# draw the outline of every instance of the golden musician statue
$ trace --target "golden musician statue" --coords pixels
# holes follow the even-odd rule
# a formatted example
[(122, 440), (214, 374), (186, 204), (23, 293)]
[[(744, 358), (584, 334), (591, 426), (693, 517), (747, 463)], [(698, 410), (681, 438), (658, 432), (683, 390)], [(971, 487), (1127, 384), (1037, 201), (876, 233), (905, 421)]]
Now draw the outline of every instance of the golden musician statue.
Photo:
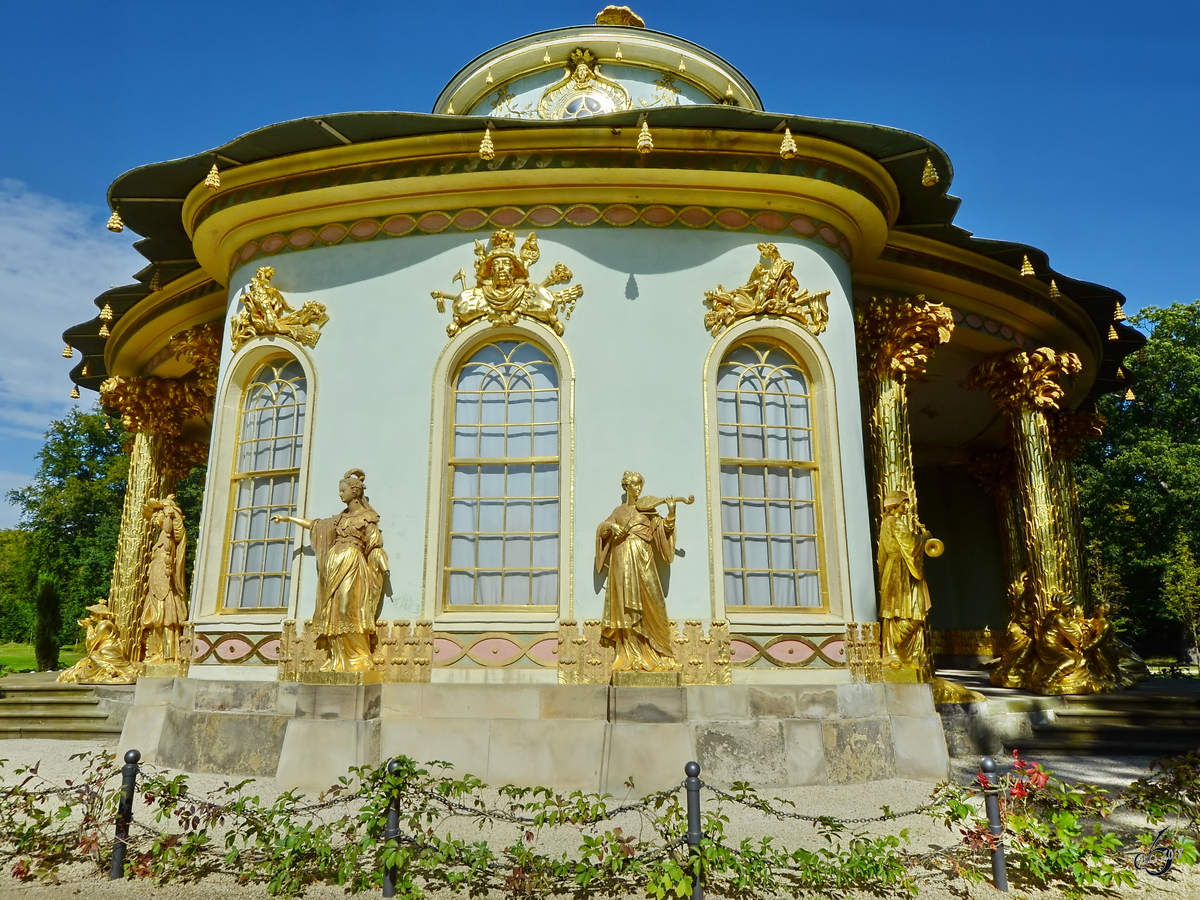
[(321, 667), (321, 672), (366, 672), (374, 669), (371, 641), (388, 566), (379, 525), (380, 517), (370, 504), (364, 492), (365, 476), (361, 469), (350, 469), (339, 483), (339, 497), (346, 507), (341, 513), (328, 518), (309, 520), (283, 515), (272, 516), (272, 522), (290, 522), (311, 531), (311, 543), (316, 556), (318, 576), (316, 609), (309, 625), (327, 645), (330, 657)]
[[(621, 480), (627, 499), (596, 529), (596, 573), (609, 569), (602, 629), (603, 640), (616, 649), (613, 671), (669, 672), (680, 668), (674, 655), (670, 625), (666, 611), (665, 598), (655, 555), (668, 565), (673, 560), (675, 549), (675, 511), (677, 503), (693, 504), (695, 496), (662, 498), (643, 496), (644, 478), (640, 473), (627, 471)], [(666, 505), (666, 516), (659, 515), (656, 508)]]
[(880, 616), (882, 623), (882, 664), (886, 670), (916, 670), (919, 680), (928, 681), (931, 675), (931, 661), (926, 639), (926, 622), (931, 603), (929, 591), (924, 575), (924, 557), (939, 557), (944, 549), (943, 543), (932, 537), (911, 512), (911, 499), (907, 491), (890, 491), (883, 500), (884, 514), (880, 528), (877, 562), (880, 580)]

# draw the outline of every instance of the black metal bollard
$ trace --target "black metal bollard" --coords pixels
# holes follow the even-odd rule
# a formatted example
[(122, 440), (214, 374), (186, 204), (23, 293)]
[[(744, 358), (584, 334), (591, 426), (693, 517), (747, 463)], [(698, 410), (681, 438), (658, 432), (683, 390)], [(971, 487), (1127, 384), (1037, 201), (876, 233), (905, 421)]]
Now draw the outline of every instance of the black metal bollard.
[[(388, 804), (387, 822), (383, 835), (385, 843), (397, 838), (400, 832), (399, 825), (400, 804), (399, 791), (393, 791)], [(398, 868), (393, 866), (385, 866), (383, 882), (383, 898), (393, 898), (396, 894), (396, 883), (399, 875)], [(392, 760), (387, 767), (388, 774), (394, 776), (398, 774), (401, 768), (399, 760)]]
[(130, 824), (132, 820), (134, 795), (139, 768), (140, 752), (132, 748), (124, 756), (125, 764), (122, 768), (122, 784), (118, 806), (112, 860), (110, 871), (110, 879), (121, 879), (124, 875), (124, 865)]
[(1007, 892), (1008, 888), (1002, 826), (999, 807), (997, 765), (991, 756), (981, 759), (980, 769), (987, 783), (984, 788), (985, 804), (989, 827), (989, 832), (993, 838), (992, 862), (993, 882), (997, 890)]
[(688, 826), (686, 841), (689, 847), (689, 860), (692, 864), (693, 878), (692, 900), (703, 900), (704, 896), (703, 886), (698, 867), (699, 845), (703, 836), (701, 825), (700, 798), (701, 781), (699, 777), (701, 769), (697, 762), (691, 761), (685, 765), (685, 780)]

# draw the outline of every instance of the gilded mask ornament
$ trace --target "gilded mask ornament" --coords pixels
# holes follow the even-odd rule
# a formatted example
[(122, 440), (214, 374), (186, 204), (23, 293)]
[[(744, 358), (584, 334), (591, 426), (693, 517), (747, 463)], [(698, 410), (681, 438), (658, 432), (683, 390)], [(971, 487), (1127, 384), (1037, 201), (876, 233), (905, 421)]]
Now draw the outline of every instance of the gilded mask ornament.
[(293, 309), (280, 292), (270, 284), (275, 273), (272, 266), (258, 267), (249, 287), (241, 294), (242, 309), (231, 320), (231, 344), (234, 352), (251, 339), (264, 335), (284, 335), (308, 347), (314, 347), (319, 340), (321, 327), (329, 320), (324, 305), (315, 301), (305, 301), (299, 310)]
[(599, 64), (594, 54), (585, 48), (576, 48), (570, 55), (564, 77), (547, 88), (538, 103), (538, 116), (543, 119), (573, 119), (623, 110), (631, 108), (630, 96), (622, 85), (605, 77), (600, 73)]
[(564, 326), (557, 316), (561, 310), (563, 319), (568, 319), (584, 289), (580, 284), (552, 292), (551, 286), (570, 282), (574, 276), (563, 263), (556, 263), (548, 276), (540, 283), (531, 283), (529, 269), (541, 258), (536, 235), (531, 231), (518, 252), (515, 248), (515, 236), (505, 228), (493, 234), (490, 249), (475, 241), (475, 287), (466, 288), (466, 271), (462, 268), (452, 280), (462, 282), (464, 289), (457, 296), (434, 290), (430, 295), (436, 300), (439, 314), (445, 312), (445, 300), (450, 300), (453, 319), (446, 329), (451, 338), (466, 325), (485, 317), (495, 326), (515, 324), (521, 315), (545, 323), (558, 335), (563, 335)]
[(705, 291), (705, 301), (712, 309), (704, 315), (704, 325), (714, 337), (741, 318), (764, 315), (786, 317), (800, 324), (815, 336), (824, 331), (828, 321), (828, 290), (813, 293), (800, 288), (792, 270), (795, 263), (783, 259), (774, 243), (761, 243), (756, 246), (762, 257), (743, 286), (727, 290), (719, 283), (715, 290)]

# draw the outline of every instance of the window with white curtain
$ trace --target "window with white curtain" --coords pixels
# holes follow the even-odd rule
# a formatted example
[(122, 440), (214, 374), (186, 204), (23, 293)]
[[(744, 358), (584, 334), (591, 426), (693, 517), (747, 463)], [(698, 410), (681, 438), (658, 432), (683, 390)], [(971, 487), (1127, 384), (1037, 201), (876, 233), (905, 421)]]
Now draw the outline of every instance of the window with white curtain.
[(453, 420), (447, 478), (449, 508), (444, 587), (445, 604), (450, 607), (557, 605), (559, 597), (560, 412), (558, 371), (545, 350), (533, 343), (513, 340), (487, 344), (476, 351), (457, 369), (452, 386)]
[(288, 607), (293, 544), (288, 523), (274, 524), (270, 520), (273, 515), (296, 515), (307, 394), (305, 374), (299, 362), (289, 356), (272, 358), (258, 368), (243, 393), (239, 417), (232, 490), (233, 498), (223, 603), (224, 610), (280, 610)]
[(819, 520), (816, 485), (817, 475), (810, 381), (797, 359), (779, 343), (745, 342), (732, 347), (719, 365), (717, 382), (718, 444), (720, 471), (722, 545), (725, 602), (728, 607), (809, 608), (823, 606), (819, 566)]

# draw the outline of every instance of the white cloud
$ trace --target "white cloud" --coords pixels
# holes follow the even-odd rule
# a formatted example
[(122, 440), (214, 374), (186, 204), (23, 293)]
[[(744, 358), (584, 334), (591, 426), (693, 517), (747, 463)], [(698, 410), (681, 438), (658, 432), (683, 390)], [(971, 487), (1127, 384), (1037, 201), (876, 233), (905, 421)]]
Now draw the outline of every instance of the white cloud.
[[(34, 462), (29, 446), (40, 439), (50, 421), (61, 416), (76, 402), (89, 405), (95, 398), (86, 393), (81, 401), (71, 401), (68, 370), (79, 361), (63, 359), (61, 333), (70, 326), (95, 316), (94, 297), (114, 284), (125, 284), (146, 263), (131, 247), (131, 234), (115, 235), (105, 230), (106, 210), (68, 203), (29, 190), (19, 181), (0, 179), (0, 439), (0, 466), (30, 468), (27, 474), (0, 470), (0, 490), (20, 486), (30, 479)], [(0, 527), (11, 525), (17, 512), (0, 499)], [(21, 478), (20, 484), (9, 484), (12, 478)]]

